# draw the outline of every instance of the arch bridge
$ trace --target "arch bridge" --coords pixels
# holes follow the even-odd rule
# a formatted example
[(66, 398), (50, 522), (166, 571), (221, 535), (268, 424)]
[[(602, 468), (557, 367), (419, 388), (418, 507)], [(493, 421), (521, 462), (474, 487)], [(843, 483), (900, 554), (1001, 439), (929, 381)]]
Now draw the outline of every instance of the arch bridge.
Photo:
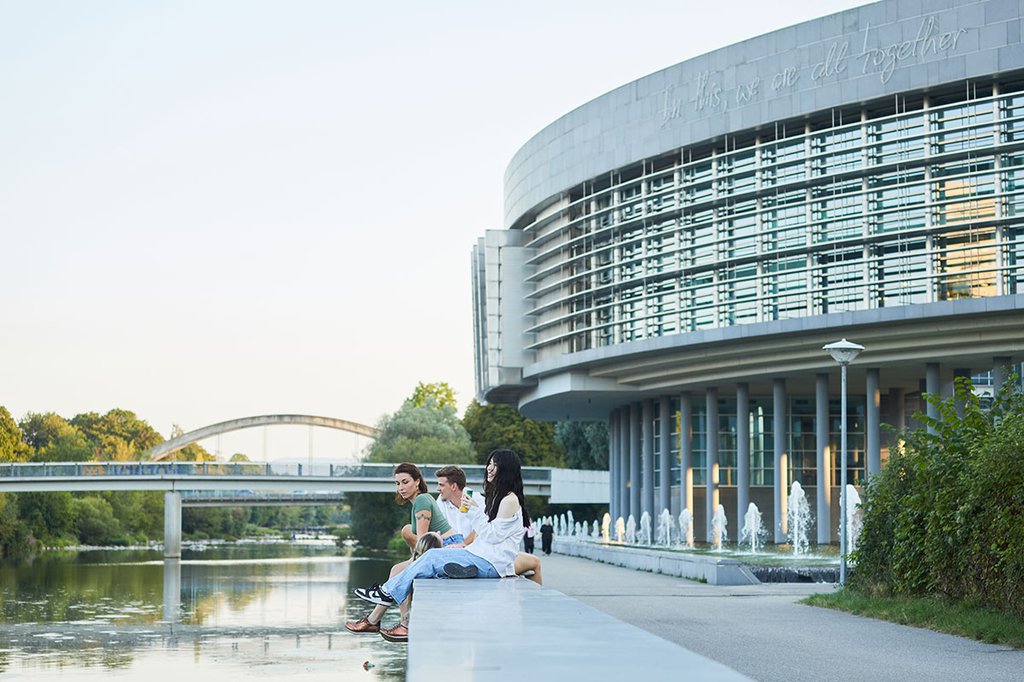
[(291, 414), (279, 414), (244, 417), (210, 425), (179, 435), (156, 446), (149, 451), (148, 458), (153, 461), (160, 461), (184, 447), (217, 435), (267, 425), (308, 425), (345, 431), (373, 439), (377, 438), (379, 431), (373, 427), (350, 421), (331, 417)]

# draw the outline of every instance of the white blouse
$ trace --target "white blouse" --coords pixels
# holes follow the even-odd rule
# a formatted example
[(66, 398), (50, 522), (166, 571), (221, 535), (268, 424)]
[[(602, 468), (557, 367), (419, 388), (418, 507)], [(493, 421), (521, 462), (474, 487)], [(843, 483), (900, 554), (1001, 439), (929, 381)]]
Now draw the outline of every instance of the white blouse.
[(522, 535), (525, 531), (521, 510), (517, 510), (511, 518), (496, 518), (492, 521), (488, 521), (487, 517), (480, 506), (471, 507), (468, 513), (477, 537), (472, 543), (466, 546), (467, 550), (491, 563), (499, 575), (505, 577), (515, 575), (514, 564)]

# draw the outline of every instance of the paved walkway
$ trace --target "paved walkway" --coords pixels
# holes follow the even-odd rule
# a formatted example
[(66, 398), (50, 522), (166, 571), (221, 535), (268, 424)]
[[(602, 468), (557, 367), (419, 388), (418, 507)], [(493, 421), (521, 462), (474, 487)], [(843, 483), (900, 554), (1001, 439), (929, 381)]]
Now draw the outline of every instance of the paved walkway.
[[(831, 590), (832, 585), (770, 584), (751, 586), (712, 586), (683, 579), (636, 571), (560, 555), (542, 556), (544, 584), (624, 621), (726, 665), (757, 680), (787, 682), (859, 681), (1012, 680), (1024, 680), (1024, 651), (989, 645), (958, 637), (798, 604), (798, 600), (812, 593)], [(637, 657), (637, 672), (643, 672), (643, 652), (630, 652)]]

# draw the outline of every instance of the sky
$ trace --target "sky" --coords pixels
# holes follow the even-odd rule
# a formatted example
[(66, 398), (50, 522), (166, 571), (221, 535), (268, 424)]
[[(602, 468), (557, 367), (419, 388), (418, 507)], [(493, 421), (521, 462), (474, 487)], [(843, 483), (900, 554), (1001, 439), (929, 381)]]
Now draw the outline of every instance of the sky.
[[(83, 413), (130, 409), (167, 437), (175, 425), (187, 431), (232, 418), (275, 413), (324, 415), (372, 425), (399, 406), (419, 382), (445, 381), (456, 390), (460, 414), (474, 397), (470, 251), (485, 229), (503, 229), (503, 174), (515, 151), (550, 122), (611, 89), (694, 56), (759, 34), (862, 4), (841, 0), (707, 3), (689, 0), (529, 0), (501, 3), (463, 1), (363, 3), (319, 0), (92, 1), (0, 0), (0, 288), (6, 308), (0, 316), (0, 402), (19, 420), (29, 412)], [(269, 457), (352, 458), (367, 442), (347, 434), (291, 426), (238, 432), (202, 443), (211, 451)]]

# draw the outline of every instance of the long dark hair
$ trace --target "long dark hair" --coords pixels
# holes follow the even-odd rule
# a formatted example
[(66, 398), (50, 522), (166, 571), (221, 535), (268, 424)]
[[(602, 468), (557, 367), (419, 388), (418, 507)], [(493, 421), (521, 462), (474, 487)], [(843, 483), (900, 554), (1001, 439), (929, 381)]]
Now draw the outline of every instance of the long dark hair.
[(523, 527), (530, 526), (530, 518), (526, 506), (524, 495), (520, 457), (515, 451), (507, 449), (496, 449), (489, 453), (487, 463), (494, 462), (498, 469), (493, 481), (485, 481), (485, 496), (486, 506), (485, 511), (489, 520), (493, 521), (496, 516), (501, 502), (509, 492), (514, 493), (519, 501), (522, 513)]
[[(414, 481), (418, 481), (418, 491), (420, 494), (428, 492), (428, 488), (420, 470), (415, 464), (407, 463), (400, 463), (393, 469), (393, 475), (404, 473), (410, 475)], [(401, 497), (396, 490), (396, 503), (401, 505), (408, 501)]]

